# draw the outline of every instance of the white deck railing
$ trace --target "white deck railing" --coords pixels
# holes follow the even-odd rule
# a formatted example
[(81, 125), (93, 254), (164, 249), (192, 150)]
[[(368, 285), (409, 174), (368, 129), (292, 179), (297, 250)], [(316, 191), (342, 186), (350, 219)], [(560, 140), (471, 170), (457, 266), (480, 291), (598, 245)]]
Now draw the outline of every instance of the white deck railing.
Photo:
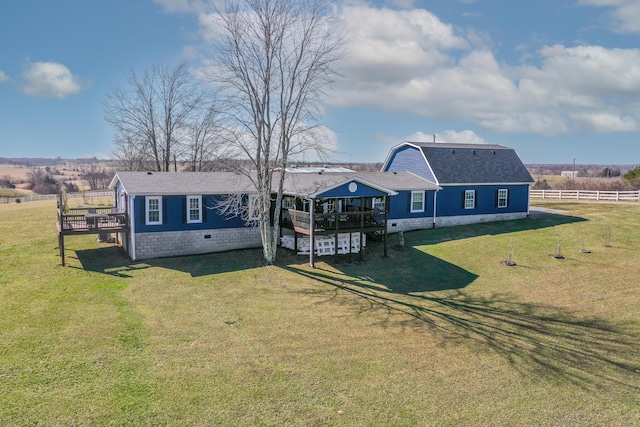
[(530, 198), (553, 199), (593, 200), (598, 201), (623, 201), (640, 202), (640, 191), (603, 191), (581, 190), (530, 190)]
[[(19, 203), (32, 201), (49, 200), (55, 200), (58, 196), (55, 194), (41, 195), (35, 194), (30, 195), (21, 196), (5, 197), (0, 197), (0, 204), (13, 203)], [(68, 198), (79, 198), (102, 197), (113, 197), (113, 191), (97, 191), (95, 192), (73, 193), (68, 193)]]

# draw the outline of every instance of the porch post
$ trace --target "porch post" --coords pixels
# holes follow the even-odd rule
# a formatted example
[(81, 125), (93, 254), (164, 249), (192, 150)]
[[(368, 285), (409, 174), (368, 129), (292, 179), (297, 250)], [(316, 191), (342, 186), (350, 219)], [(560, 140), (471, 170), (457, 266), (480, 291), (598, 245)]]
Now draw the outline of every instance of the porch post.
[(363, 240), (364, 218), (364, 198), (360, 197), (360, 231), (359, 229), (360, 237), (360, 243), (359, 260), (363, 262)]
[(312, 198), (310, 202), (310, 260), (310, 267), (315, 268), (314, 258), (315, 246), (315, 199)]
[(338, 262), (338, 255), (339, 235), (338, 237), (339, 231), (339, 216), (337, 212), (337, 206), (334, 213), (335, 233), (335, 261)]
[(388, 219), (390, 203), (388, 194), (385, 197), (385, 206), (384, 227), (383, 237), (384, 243), (384, 258), (388, 257), (387, 230), (388, 232)]
[[(62, 262), (62, 266), (65, 266), (65, 257), (64, 240), (64, 236), (61, 231), (59, 234), (59, 246), (60, 254)], [(61, 226), (62, 228), (62, 223)]]

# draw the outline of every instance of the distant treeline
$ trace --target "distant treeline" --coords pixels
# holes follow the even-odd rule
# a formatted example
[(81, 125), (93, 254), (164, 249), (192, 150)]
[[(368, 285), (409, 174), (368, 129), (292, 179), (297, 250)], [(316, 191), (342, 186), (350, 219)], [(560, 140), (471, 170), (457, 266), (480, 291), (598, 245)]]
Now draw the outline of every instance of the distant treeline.
[(8, 158), (0, 157), (0, 164), (7, 165), (11, 165), (17, 167), (43, 167), (62, 166), (68, 164), (80, 164), (85, 165), (99, 163), (110, 163), (114, 161), (112, 160), (97, 159), (96, 157), (89, 158), (69, 159), (64, 159), (60, 157), (54, 158)]

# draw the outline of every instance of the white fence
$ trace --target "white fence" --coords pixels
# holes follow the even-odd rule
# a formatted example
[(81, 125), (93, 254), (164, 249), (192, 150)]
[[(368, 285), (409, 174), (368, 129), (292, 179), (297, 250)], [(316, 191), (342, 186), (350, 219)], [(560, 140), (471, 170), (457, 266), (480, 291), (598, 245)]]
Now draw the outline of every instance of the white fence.
[[(19, 203), (32, 201), (49, 200), (55, 200), (58, 196), (55, 194), (50, 194), (46, 195), (29, 195), (17, 197), (18, 196), (10, 197), (0, 197), (0, 204), (13, 203)], [(71, 193), (68, 193), (68, 198), (87, 198), (85, 199), (96, 197), (113, 197), (113, 192), (109, 191), (101, 191), (97, 192)]]
[(553, 199), (593, 200), (598, 201), (621, 201), (640, 202), (640, 191), (602, 191), (580, 190), (530, 190), (530, 198)]

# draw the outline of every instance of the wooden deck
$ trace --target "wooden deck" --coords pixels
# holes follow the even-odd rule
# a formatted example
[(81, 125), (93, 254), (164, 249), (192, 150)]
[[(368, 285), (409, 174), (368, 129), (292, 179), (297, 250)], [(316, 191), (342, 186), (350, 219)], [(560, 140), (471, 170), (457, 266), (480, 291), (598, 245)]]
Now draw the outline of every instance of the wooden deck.
[(107, 208), (71, 208), (68, 213), (64, 213), (58, 210), (58, 232), (64, 235), (109, 233), (124, 232), (129, 231), (128, 214), (109, 207)]
[(92, 234), (104, 235), (115, 233), (130, 232), (128, 213), (109, 207), (102, 208), (74, 208), (70, 209), (65, 213), (58, 207), (58, 219), (57, 224), (60, 255), (63, 267), (65, 264), (64, 241), (64, 236)]
[[(387, 216), (385, 211), (364, 210), (366, 211), (327, 213), (314, 213), (314, 234), (327, 234), (356, 232), (361, 231), (366, 233), (371, 232), (381, 231), (386, 229)], [(283, 210), (281, 226), (287, 228), (292, 229), (299, 233), (307, 235), (311, 235), (311, 214), (307, 212), (291, 209)]]

